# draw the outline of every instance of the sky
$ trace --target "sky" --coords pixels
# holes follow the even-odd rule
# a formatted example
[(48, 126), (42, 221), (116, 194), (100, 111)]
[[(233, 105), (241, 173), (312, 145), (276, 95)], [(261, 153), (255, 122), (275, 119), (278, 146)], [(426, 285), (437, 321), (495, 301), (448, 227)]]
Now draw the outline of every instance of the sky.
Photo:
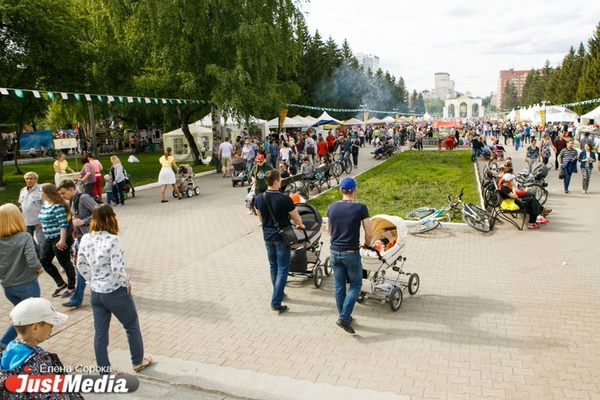
[(427, 0), (413, 1), (371, 0), (367, 1), (351, 0), (311, 0), (300, 4), (300, 8), (304, 14), (311, 34), (318, 30), (325, 41), (331, 36), (340, 48), (346, 38), (354, 53), (372, 54), (380, 58), (380, 68), (398, 78), (403, 77), (409, 92), (433, 89), (435, 72), (447, 72), (455, 83), (455, 90), (462, 93), (469, 92), (474, 96), (486, 97), (497, 91), (499, 71), (507, 69), (526, 70), (543, 68), (547, 59), (554, 68), (560, 64), (572, 45), (576, 50), (582, 42), (587, 46), (588, 40), (593, 36), (600, 21), (600, 0), (515, 0), (477, 1)]

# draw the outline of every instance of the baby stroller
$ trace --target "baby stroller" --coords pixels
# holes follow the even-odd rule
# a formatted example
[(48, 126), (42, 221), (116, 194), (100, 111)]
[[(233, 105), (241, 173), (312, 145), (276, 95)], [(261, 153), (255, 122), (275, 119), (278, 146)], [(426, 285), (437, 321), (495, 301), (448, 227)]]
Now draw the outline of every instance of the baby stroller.
[[(389, 302), (391, 309), (396, 312), (400, 307), (403, 299), (403, 290), (407, 289), (411, 295), (417, 294), (420, 284), (419, 274), (403, 272), (403, 267), (406, 257), (402, 257), (401, 253), (408, 230), (404, 220), (399, 217), (380, 214), (371, 218), (373, 229), (373, 242), (370, 248), (360, 250), (363, 268), (367, 275), (363, 280), (361, 292), (357, 301), (361, 302), (368, 298)], [(404, 275), (408, 276), (408, 281), (400, 280)]]
[[(187, 164), (183, 164), (178, 167), (176, 177), (176, 184), (180, 194), (185, 194), (189, 199), (194, 195), (200, 195), (200, 190), (198, 186), (196, 186), (193, 179), (195, 175), (191, 166)], [(178, 197), (177, 192), (173, 189), (173, 197)]]
[(131, 193), (131, 198), (135, 197), (135, 189), (132, 183), (131, 182), (131, 174), (127, 173), (124, 169), (125, 180), (124, 181), (123, 189), (124, 199), (128, 199), (128, 194)]
[(249, 173), (247, 170), (247, 164), (246, 160), (240, 157), (236, 157), (238, 158), (233, 158), (232, 163), (234, 170), (232, 177), (232, 187), (236, 187), (239, 182), (243, 188), (245, 182), (250, 182)]
[(323, 222), (320, 213), (312, 205), (305, 203), (297, 203), (296, 208), (305, 226), (305, 230), (296, 230), (296, 235), (302, 242), (297, 245), (292, 246), (290, 270), (288, 275), (292, 277), (299, 276), (304, 276), (308, 278), (312, 278), (315, 287), (320, 289), (325, 274), (328, 276), (331, 274), (331, 269), (328, 265), (328, 260), (321, 266), (320, 253), (322, 248), (321, 235), (321, 230)]

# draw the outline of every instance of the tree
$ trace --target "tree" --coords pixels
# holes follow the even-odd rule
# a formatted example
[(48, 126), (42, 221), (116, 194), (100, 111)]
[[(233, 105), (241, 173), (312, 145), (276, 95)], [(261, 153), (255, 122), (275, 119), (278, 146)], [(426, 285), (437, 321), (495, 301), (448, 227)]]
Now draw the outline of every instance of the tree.
[[(1, 0), (0, 5), (0, 46), (4, 51), (0, 53), (0, 86), (5, 87), (32, 89), (45, 89), (69, 91), (79, 86), (84, 75), (80, 58), (83, 52), (78, 33), (79, 29), (77, 15), (70, 0)], [(21, 173), (17, 163), (20, 143), (20, 134), (25, 124), (36, 125), (36, 120), (45, 114), (46, 106), (44, 100), (36, 98), (31, 92), (24, 92), (21, 98), (9, 96), (0, 96), (0, 118), (13, 126), (16, 132), (15, 165), (18, 173)], [(0, 186), (2, 183), (3, 170), (0, 165)]]
[(518, 107), (518, 100), (517, 89), (515, 85), (512, 81), (506, 81), (504, 88), (504, 92), (502, 100), (501, 108), (505, 110), (509, 110), (514, 109)]
[(580, 101), (600, 98), (600, 87), (597, 82), (600, 82), (600, 23), (599, 23), (593, 36), (588, 41), (588, 52), (585, 57), (583, 63), (581, 77), (578, 87), (576, 99)]

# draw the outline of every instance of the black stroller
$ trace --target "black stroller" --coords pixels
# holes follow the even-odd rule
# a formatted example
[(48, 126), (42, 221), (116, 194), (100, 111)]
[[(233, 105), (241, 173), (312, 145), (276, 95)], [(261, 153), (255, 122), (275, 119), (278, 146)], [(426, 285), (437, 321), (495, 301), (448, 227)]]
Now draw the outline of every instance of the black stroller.
[(328, 276), (331, 274), (331, 268), (327, 265), (321, 265), (320, 254), (322, 247), (321, 237), (322, 233), (321, 230), (323, 222), (321, 215), (312, 205), (305, 203), (297, 203), (296, 208), (305, 226), (305, 230), (296, 230), (296, 235), (302, 242), (292, 247), (291, 261), (290, 270), (288, 275), (292, 277), (299, 276), (304, 276), (308, 278), (312, 278), (316, 288), (320, 288), (325, 274)]
[(124, 199), (128, 199), (128, 194), (131, 193), (131, 197), (135, 197), (135, 189), (132, 183), (131, 182), (131, 174), (127, 173), (128, 172), (124, 170), (125, 179), (124, 182), (123, 191)]
[(239, 182), (243, 188), (245, 182), (250, 182), (250, 174), (247, 170), (247, 164), (246, 160), (240, 157), (236, 157), (238, 158), (233, 158), (232, 163), (234, 171), (232, 175), (232, 187), (236, 187)]

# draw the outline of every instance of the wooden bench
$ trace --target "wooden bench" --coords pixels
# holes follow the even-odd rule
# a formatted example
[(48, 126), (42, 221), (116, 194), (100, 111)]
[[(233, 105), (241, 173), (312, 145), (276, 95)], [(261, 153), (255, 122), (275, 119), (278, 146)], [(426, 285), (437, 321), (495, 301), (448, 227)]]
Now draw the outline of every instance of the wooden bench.
[[(496, 221), (500, 219), (509, 223), (518, 229), (523, 231), (528, 215), (528, 214), (524, 209), (512, 210), (507, 210), (500, 208), (503, 200), (499, 190), (496, 190), (496, 196), (490, 196), (488, 202), (488, 206), (492, 208), (492, 214), (494, 218), (492, 222), (492, 228)], [(519, 222), (520, 215), (523, 219)]]

